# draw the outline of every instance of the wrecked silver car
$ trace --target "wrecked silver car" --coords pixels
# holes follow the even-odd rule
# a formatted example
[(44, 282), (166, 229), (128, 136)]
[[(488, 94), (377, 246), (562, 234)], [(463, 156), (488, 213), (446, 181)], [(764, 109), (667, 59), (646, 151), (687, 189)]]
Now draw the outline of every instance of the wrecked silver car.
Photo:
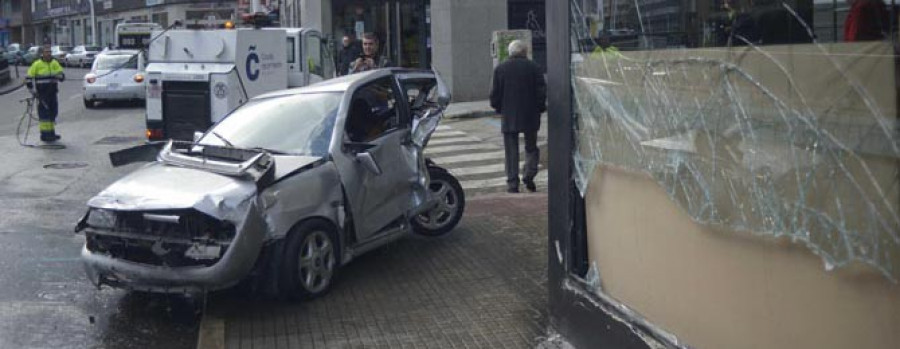
[(168, 141), (152, 162), (117, 181), (88, 201), (89, 210), (75, 229), (87, 238), (81, 255), (92, 283), (148, 292), (181, 293), (210, 291), (229, 287), (249, 279), (262, 290), (294, 298), (309, 298), (327, 292), (338, 269), (356, 256), (411, 233), (429, 236), (444, 235), (455, 227), (464, 212), (464, 194), (456, 178), (424, 157), (423, 151), (451, 96), (436, 72), (401, 69), (384, 69), (352, 75), (302, 88), (274, 92), (254, 98), (190, 142)]

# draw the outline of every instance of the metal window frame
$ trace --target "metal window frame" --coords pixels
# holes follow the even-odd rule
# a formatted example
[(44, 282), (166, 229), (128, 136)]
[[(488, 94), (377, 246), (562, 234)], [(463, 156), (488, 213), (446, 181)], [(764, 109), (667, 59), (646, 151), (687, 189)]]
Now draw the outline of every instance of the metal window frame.
[(577, 275), (584, 275), (587, 258), (586, 249), (585, 203), (578, 193), (573, 180), (574, 118), (571, 78), (570, 0), (546, 1), (547, 45), (549, 188), (548, 195), (548, 207), (555, 208), (548, 211), (548, 297), (550, 326), (575, 348), (648, 348), (647, 344), (631, 329), (640, 328), (639, 324), (621, 322), (601, 307), (611, 309), (609, 304), (599, 297), (595, 297)]

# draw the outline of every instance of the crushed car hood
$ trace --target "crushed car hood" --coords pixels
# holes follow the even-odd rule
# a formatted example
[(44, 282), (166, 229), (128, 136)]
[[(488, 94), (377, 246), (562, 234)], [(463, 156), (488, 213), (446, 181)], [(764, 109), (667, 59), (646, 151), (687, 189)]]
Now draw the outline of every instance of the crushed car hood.
[[(119, 210), (156, 210), (193, 208), (217, 218), (224, 218), (229, 209), (237, 207), (254, 196), (257, 191), (257, 185), (251, 180), (223, 175), (199, 169), (167, 165), (155, 161), (123, 177), (89, 200), (89, 207)], [(276, 181), (322, 159), (314, 156), (280, 156), (274, 156), (276, 169), (275, 177)]]

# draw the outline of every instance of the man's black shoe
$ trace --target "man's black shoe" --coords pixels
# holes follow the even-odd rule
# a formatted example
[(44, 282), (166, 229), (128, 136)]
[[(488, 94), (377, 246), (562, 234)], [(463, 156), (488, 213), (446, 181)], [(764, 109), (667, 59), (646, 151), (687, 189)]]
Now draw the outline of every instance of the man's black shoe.
[(509, 193), (519, 193), (519, 192), (518, 188), (512, 187), (510, 188), (508, 188), (507, 191)]
[(523, 179), (523, 183), (525, 184), (526, 189), (530, 192), (536, 192), (536, 185), (533, 180), (529, 179)]
[(41, 136), (41, 141), (46, 142), (55, 142), (60, 139), (61, 139), (61, 136), (57, 135), (51, 135), (49, 136)]

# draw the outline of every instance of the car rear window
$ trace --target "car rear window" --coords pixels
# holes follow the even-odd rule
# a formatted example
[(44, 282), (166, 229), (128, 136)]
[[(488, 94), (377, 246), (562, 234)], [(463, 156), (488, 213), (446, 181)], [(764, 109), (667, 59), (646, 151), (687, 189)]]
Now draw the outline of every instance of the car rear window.
[(137, 56), (129, 55), (103, 55), (98, 58), (95, 69), (98, 70), (127, 69), (138, 69), (138, 63)]

